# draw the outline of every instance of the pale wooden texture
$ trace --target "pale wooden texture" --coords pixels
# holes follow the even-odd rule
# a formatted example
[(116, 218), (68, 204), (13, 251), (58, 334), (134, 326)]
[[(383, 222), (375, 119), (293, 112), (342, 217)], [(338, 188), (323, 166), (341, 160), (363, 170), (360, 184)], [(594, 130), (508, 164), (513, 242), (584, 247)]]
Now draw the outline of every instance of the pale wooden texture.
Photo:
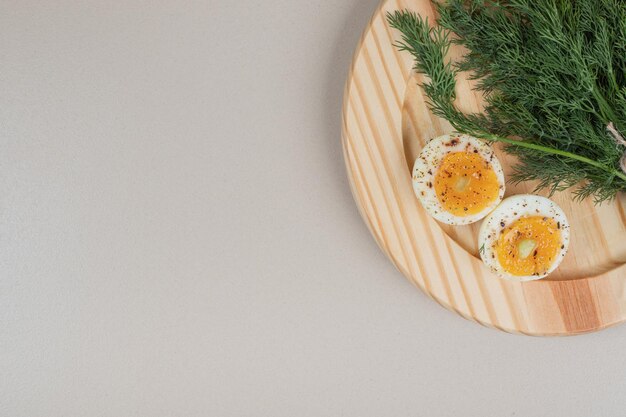
[[(510, 332), (534, 335), (569, 335), (598, 330), (626, 320), (626, 295), (623, 282), (626, 277), (626, 201), (623, 194), (614, 202), (598, 206), (589, 201), (577, 204), (565, 192), (554, 197), (567, 214), (572, 226), (572, 241), (570, 250), (562, 265), (546, 280), (522, 283), (511, 282), (496, 278), (477, 257), (476, 237), (478, 225), (459, 227), (441, 225), (427, 215), (413, 194), (409, 169), (427, 139), (452, 131), (450, 124), (430, 114), (417, 82), (422, 79), (411, 71), (412, 61), (409, 53), (398, 53), (392, 44), (399, 37), (386, 23), (385, 12), (405, 8), (435, 18), (430, 0), (389, 0), (382, 3), (366, 29), (357, 49), (346, 87), (343, 114), (343, 145), (348, 174), (356, 202), (365, 221), (379, 245), (403, 274), (438, 302), (461, 315), (484, 325)], [(467, 79), (458, 82), (458, 104), (464, 111), (480, 111), (482, 101)], [(508, 185), (507, 195), (533, 190), (532, 183), (515, 187)], [(515, 160), (499, 151), (506, 172)], [(459, 51), (452, 50), (452, 56), (458, 56)]]

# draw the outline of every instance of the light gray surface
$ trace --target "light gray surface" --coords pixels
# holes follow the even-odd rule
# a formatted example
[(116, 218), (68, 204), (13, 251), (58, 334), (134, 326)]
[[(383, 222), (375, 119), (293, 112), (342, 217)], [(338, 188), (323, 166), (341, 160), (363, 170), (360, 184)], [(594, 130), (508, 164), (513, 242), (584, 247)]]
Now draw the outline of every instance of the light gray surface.
[(340, 149), (340, 106), (344, 80), (356, 41), (376, 4), (376, 0), (148, 1), (102, 2), (3, 0), (0, 5), (0, 417), (113, 416), (478, 416), (624, 416), (626, 405), (626, 326), (576, 338), (546, 339), (511, 336), (470, 323), (441, 308), (410, 285), (381, 254), (360, 219), (348, 189)]

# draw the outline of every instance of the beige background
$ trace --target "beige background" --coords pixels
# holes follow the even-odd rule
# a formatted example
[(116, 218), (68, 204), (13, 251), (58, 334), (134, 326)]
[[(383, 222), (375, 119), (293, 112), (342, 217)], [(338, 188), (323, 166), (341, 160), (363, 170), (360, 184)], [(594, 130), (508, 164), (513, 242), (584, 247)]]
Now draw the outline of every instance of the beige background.
[(470, 323), (439, 307), (409, 284), (382, 255), (360, 219), (347, 186), (340, 148), (340, 108), (343, 85), (354, 46), (377, 0), (304, 1), (286, 0), (125, 1), (121, 2), (3, 0), (0, 9), (0, 417), (141, 416), (623, 416), (626, 408), (626, 326), (576, 338), (544, 339), (507, 335)]

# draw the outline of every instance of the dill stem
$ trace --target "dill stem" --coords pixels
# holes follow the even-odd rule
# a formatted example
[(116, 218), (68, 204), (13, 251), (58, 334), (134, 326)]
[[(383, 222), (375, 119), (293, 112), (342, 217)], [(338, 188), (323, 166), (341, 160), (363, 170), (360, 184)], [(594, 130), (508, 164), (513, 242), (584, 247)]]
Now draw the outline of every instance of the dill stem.
[(484, 133), (486, 134), (480, 134), (479, 136), (485, 139), (496, 142), (501, 142), (513, 145), (544, 152), (565, 157), (579, 161), (601, 169), (626, 181), (626, 174), (622, 173), (615, 169), (593, 160), (577, 154), (548, 147), (527, 142), (520, 140), (516, 140), (503, 137), (496, 135)]

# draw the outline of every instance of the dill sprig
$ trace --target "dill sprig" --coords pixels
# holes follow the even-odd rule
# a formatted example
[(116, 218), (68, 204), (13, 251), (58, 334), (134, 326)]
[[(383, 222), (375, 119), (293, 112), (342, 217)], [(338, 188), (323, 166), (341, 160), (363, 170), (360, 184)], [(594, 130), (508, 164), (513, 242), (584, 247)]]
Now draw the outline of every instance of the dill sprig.
[[(488, 140), (505, 143), (506, 151), (517, 156), (519, 162), (514, 168), (512, 178), (514, 182), (537, 180), (537, 189), (547, 189), (552, 193), (574, 187), (574, 195), (580, 199), (592, 196), (597, 203), (614, 198), (617, 192), (626, 190), (626, 159), (624, 155), (626, 142), (620, 132), (626, 130), (626, 0), (449, 0), (445, 3), (435, 3), (439, 17), (432, 28), (427, 19), (408, 11), (397, 11), (387, 16), (390, 25), (401, 32), (402, 40), (395, 45), (401, 50), (410, 52), (415, 58), (415, 70), (429, 79), (421, 84), (433, 113), (449, 121), (456, 130)], [(465, 114), (455, 107), (456, 77), (460, 71), (468, 72), (486, 99), (484, 113)], [(459, 61), (453, 62), (446, 58), (452, 43), (464, 46), (466, 53)]]

